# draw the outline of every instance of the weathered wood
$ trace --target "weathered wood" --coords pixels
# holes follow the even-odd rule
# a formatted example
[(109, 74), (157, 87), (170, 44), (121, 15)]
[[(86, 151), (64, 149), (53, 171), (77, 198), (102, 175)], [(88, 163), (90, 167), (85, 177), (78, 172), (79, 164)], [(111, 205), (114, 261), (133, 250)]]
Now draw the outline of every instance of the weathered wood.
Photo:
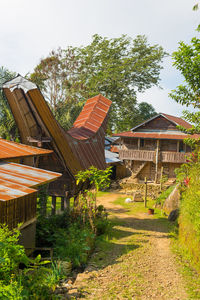
[(155, 159), (155, 166), (156, 164), (155, 171), (155, 183), (157, 183), (158, 177), (158, 169), (159, 155), (159, 148), (160, 142), (158, 139), (156, 143), (156, 147), (155, 156), (156, 154)]
[(51, 209), (52, 207), (51, 211), (51, 214), (54, 215), (56, 214), (56, 196), (52, 196), (52, 202)]
[[(123, 160), (127, 160), (144, 161), (155, 161), (156, 156), (156, 152), (155, 151), (137, 150), (119, 150), (119, 158)], [(164, 162), (179, 163), (185, 163), (186, 161), (186, 156), (190, 154), (189, 153), (185, 153), (164, 151), (159, 151), (159, 155), (158, 158), (160, 162)]]
[(35, 218), (36, 216), (36, 208), (37, 196), (37, 192), (25, 196), (23, 197), (7, 201), (1, 202), (0, 200), (0, 223), (8, 225), (9, 228), (12, 229), (17, 227), (19, 223), (23, 223)]
[(144, 180), (145, 185), (145, 189), (144, 200), (144, 205), (146, 209), (147, 205), (147, 179), (145, 176), (145, 182)]
[(119, 158), (123, 160), (124, 159), (146, 161), (154, 161), (155, 151), (136, 150), (119, 150)]
[(161, 171), (160, 180), (160, 192), (162, 191), (162, 187), (163, 181), (162, 183), (163, 177), (163, 167), (161, 167)]

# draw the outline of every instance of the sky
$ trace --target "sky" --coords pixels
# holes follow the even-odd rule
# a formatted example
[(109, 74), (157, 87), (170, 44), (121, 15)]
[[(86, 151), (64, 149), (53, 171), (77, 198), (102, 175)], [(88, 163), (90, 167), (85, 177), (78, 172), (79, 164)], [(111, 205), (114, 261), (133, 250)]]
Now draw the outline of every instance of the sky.
[[(195, 12), (191, 9), (198, 0), (144, 0), (142, 1), (136, 0), (35, 0), (0, 0), (1, 17), (0, 18), (0, 65), (24, 76), (28, 73), (32, 72), (35, 66), (39, 63), (40, 59), (46, 57), (50, 51), (59, 47), (65, 48), (70, 45), (75, 46), (88, 45), (92, 39), (92, 35), (97, 33), (103, 36), (110, 38), (118, 37), (124, 34), (134, 38), (139, 34), (146, 35), (150, 44), (157, 44), (163, 46), (164, 50), (170, 54), (177, 50), (179, 41), (190, 43), (191, 38), (200, 34), (195, 30), (200, 22), (200, 10)], [(168, 97), (168, 93), (182, 83), (183, 79), (180, 74), (172, 65), (172, 60), (170, 56), (163, 60), (163, 69), (160, 75), (161, 80), (160, 83), (161, 88), (154, 87), (137, 96), (139, 102), (145, 101), (153, 105), (157, 112), (161, 112), (179, 116), (181, 116), (184, 107), (176, 103)]]

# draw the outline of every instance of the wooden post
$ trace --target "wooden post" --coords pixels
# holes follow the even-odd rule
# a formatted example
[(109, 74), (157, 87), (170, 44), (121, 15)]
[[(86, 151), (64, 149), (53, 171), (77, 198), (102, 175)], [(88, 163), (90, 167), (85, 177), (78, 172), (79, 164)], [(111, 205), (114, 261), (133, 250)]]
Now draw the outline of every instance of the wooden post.
[(46, 216), (47, 212), (47, 201), (46, 194), (45, 196), (44, 194), (40, 196), (40, 215), (45, 216)]
[(61, 211), (64, 211), (64, 197), (61, 197)]
[(178, 139), (177, 144), (177, 152), (179, 152), (179, 148), (180, 142)]
[(52, 196), (52, 203), (51, 208), (52, 206), (51, 214), (54, 215), (56, 214), (56, 196)]
[(158, 169), (159, 155), (159, 140), (157, 140), (156, 151), (156, 159), (155, 164), (156, 162), (155, 176), (155, 183), (157, 183), (158, 175)]
[(145, 176), (145, 190), (144, 201), (144, 205), (146, 209), (147, 206), (147, 179)]
[(162, 191), (162, 187), (163, 173), (163, 167), (161, 167), (161, 171), (160, 184), (160, 193)]
[(138, 150), (140, 150), (140, 138), (138, 138)]

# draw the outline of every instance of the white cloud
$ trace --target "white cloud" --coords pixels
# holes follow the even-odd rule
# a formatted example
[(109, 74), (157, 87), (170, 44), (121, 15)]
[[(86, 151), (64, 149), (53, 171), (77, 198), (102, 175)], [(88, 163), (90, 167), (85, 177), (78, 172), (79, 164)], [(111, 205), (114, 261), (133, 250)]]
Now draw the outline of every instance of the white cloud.
[[(98, 33), (104, 36), (113, 37), (117, 37), (122, 34), (126, 34), (134, 38), (138, 34), (143, 34), (147, 35), (150, 43), (156, 43), (164, 46), (165, 50), (170, 53), (178, 48), (178, 41), (183, 40), (187, 42), (196, 34), (195, 29), (199, 22), (200, 11), (193, 12), (192, 8), (195, 1), (181, 0), (170, 0), (166, 1), (156, 0), (142, 0), (144, 1), (133, 0), (64, 0), (0, 0), (1, 4), (0, 33), (0, 66), (4, 66), (23, 75), (32, 70), (42, 57), (46, 56), (53, 48), (62, 47), (69, 45), (73, 45), (77, 46), (89, 43), (93, 34)], [(180, 83), (182, 79), (179, 73), (173, 68), (170, 58), (164, 60), (164, 69), (161, 73), (161, 86), (168, 88), (160, 91), (156, 87), (144, 93), (154, 105), (158, 111), (166, 111), (178, 112), (182, 109), (166, 97), (170, 90), (174, 88)]]

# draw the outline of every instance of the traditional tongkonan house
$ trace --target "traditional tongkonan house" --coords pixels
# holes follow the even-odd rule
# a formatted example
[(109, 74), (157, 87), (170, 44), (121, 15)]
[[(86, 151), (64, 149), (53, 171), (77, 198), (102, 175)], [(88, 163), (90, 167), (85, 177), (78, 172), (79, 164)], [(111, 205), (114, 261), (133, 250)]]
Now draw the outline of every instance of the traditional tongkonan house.
[(47, 155), (51, 155), (52, 151), (28, 146), (2, 139), (0, 139), (0, 224), (6, 224), (11, 229), (16, 228), (19, 224), (23, 225), (19, 228), (21, 232), (20, 241), (26, 248), (34, 248), (35, 244), (36, 209), (37, 201), (37, 187), (51, 182), (61, 176), (61, 174), (40, 169), (20, 164), (23, 159), (29, 158), (35, 161), (36, 157)]
[[(193, 126), (181, 118), (162, 113), (160, 113), (149, 120), (135, 127), (129, 131), (120, 133), (114, 135), (120, 137), (119, 159), (123, 160), (127, 167), (129, 174), (133, 178), (144, 181), (145, 177), (149, 180), (157, 182), (159, 181), (161, 174), (161, 170), (163, 170), (163, 174), (169, 178), (175, 178), (174, 170), (179, 167), (181, 164), (186, 162), (186, 156), (191, 152), (191, 148), (182, 141), (189, 136), (177, 128), (177, 124), (188, 129)], [(200, 135), (193, 135), (192, 138), (200, 138)]]
[[(82, 111), (74, 123), (72, 128), (66, 132), (55, 119), (49, 107), (37, 86), (19, 75), (11, 81), (7, 82), (3, 85), (3, 91), (8, 101), (19, 131), (21, 140), (24, 144), (40, 146), (55, 151), (47, 157), (41, 157), (35, 161), (35, 166), (62, 173), (62, 177), (54, 183), (49, 184), (49, 194), (55, 196), (63, 196), (68, 195), (69, 199), (75, 192), (75, 176), (78, 171), (86, 169), (93, 165), (101, 170), (106, 168), (104, 148), (104, 142), (106, 127), (111, 101), (101, 95), (95, 96), (87, 101)], [(26, 161), (26, 164), (32, 165), (32, 161)]]

